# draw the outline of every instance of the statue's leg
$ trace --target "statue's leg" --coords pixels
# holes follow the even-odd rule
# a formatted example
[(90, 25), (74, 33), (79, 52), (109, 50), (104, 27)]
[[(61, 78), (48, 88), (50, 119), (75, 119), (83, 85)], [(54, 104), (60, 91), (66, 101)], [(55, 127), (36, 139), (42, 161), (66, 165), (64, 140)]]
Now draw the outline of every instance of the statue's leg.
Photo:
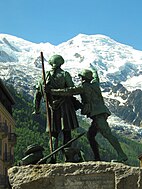
[(50, 115), (51, 119), (50, 123), (51, 121), (51, 126), (53, 141), (53, 150), (56, 150), (58, 148), (59, 136), (59, 135), (61, 131), (61, 114), (60, 109), (56, 110), (53, 111), (51, 108)]
[(58, 133), (55, 137), (55, 134), (54, 136), (52, 135), (53, 148), (53, 152), (54, 151), (58, 148)]
[[(52, 132), (52, 139), (53, 151), (55, 151), (58, 147), (58, 133), (54, 133), (54, 135)], [(56, 163), (57, 158), (57, 154), (54, 154), (51, 158), (51, 163)]]
[(87, 133), (87, 137), (90, 144), (90, 145), (95, 157), (95, 161), (100, 161), (100, 157), (98, 145), (97, 140), (96, 142), (95, 137), (97, 133), (97, 126), (95, 120), (95, 118), (92, 122), (90, 127), (89, 128), (88, 132)]
[(68, 131), (63, 130), (63, 136), (64, 136), (63, 140), (63, 144), (65, 144), (69, 141), (71, 140), (71, 130), (66, 130)]
[(110, 143), (114, 148), (116, 151), (118, 155), (118, 161), (125, 161), (127, 160), (127, 156), (126, 155), (123, 151), (118, 140), (117, 139), (112, 133), (110, 128), (104, 116), (102, 115), (98, 115), (96, 119), (98, 127), (99, 127), (99, 131)]

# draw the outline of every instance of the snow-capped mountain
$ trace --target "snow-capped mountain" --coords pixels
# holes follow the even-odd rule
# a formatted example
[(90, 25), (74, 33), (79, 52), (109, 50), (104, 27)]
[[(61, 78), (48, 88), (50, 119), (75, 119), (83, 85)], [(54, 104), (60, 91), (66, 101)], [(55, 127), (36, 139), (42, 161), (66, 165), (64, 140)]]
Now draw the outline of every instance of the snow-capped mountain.
[[(48, 59), (54, 54), (59, 54), (63, 56), (65, 60), (65, 64), (61, 67), (70, 72), (76, 84), (78, 81), (78, 72), (85, 68), (97, 69), (101, 83), (101, 88), (107, 104), (109, 107), (113, 115), (110, 119), (110, 125), (120, 125), (120, 120), (125, 124), (140, 126), (140, 122), (142, 118), (142, 109), (141, 111), (142, 97), (142, 51), (136, 50), (129, 46), (119, 43), (108, 37), (103, 35), (88, 35), (80, 34), (66, 42), (62, 43), (57, 46), (55, 46), (49, 43), (43, 43), (37, 44), (12, 36), (4, 34), (0, 34), (0, 78), (13, 84), (16, 88), (33, 96), (34, 90), (33, 86), (42, 74), (40, 54), (41, 50), (43, 52), (45, 60), (45, 66), (46, 70), (50, 69), (48, 63)], [(132, 132), (133, 134), (133, 127), (131, 127)]]

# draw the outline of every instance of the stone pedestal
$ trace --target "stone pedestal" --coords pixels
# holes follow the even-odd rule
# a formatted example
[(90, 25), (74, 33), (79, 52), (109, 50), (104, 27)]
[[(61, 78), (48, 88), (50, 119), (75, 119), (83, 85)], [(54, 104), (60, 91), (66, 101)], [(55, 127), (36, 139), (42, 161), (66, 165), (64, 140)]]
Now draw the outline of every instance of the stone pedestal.
[(137, 189), (142, 189), (142, 178), (141, 180), (142, 172), (142, 168), (136, 167), (132, 167), (119, 163), (97, 162), (85, 162), (81, 163), (76, 163), (54, 164), (33, 165), (23, 166), (19, 166), (21, 167), (16, 166), (8, 170), (9, 178), (10, 183), (13, 189), (132, 189), (130, 188)]

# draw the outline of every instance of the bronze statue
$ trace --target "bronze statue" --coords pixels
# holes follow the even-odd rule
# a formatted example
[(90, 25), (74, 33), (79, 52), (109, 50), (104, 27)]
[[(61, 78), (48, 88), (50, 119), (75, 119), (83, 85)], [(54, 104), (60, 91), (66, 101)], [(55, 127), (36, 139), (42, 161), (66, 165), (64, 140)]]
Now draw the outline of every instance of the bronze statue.
[(107, 121), (108, 116), (112, 115), (111, 114), (107, 107), (105, 105), (103, 97), (100, 89), (99, 82), (99, 78), (96, 70), (93, 77), (93, 74), (91, 70), (84, 69), (79, 75), (81, 78), (82, 82), (81, 86), (75, 87), (70, 87), (63, 89), (52, 89), (51, 91), (52, 95), (67, 96), (78, 94), (82, 95), (81, 96), (83, 107), (82, 105), (81, 112), (82, 114), (87, 116), (87, 117), (91, 118), (92, 122), (91, 125), (88, 130), (87, 135), (90, 145), (94, 154), (94, 158), (96, 161), (100, 160), (100, 156), (99, 152), (98, 145), (95, 139), (97, 132), (99, 132), (107, 139), (117, 152), (118, 156), (117, 161), (120, 162), (124, 162), (128, 159), (126, 155), (123, 151), (116, 137), (112, 135), (112, 133)]
[[(72, 95), (64, 97), (63, 96), (51, 95), (51, 94), (47, 92), (48, 99), (49, 105), (49, 113), (51, 128), (51, 134), (53, 138), (54, 144), (53, 150), (57, 149), (58, 147), (58, 138), (61, 131), (63, 132), (63, 144), (65, 144), (69, 141), (71, 140), (71, 130), (76, 128), (79, 127), (76, 115), (75, 108), (73, 103), (73, 99), (74, 99)], [(51, 70), (46, 72), (46, 88), (63, 89), (67, 87), (73, 87), (74, 85), (71, 76), (68, 72), (61, 69), (61, 65), (65, 62), (62, 56), (58, 55), (54, 55), (49, 59), (49, 63), (52, 67), (53, 68)], [(44, 92), (45, 90), (43, 86), (43, 79), (40, 79), (36, 87), (36, 91), (34, 97), (34, 113), (39, 115), (40, 111), (40, 102), (43, 96), (44, 96)]]

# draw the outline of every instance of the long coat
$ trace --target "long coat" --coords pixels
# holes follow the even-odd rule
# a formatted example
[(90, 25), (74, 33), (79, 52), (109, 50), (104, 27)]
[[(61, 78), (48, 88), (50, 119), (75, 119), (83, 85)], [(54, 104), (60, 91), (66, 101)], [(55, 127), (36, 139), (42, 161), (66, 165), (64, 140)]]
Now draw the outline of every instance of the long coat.
[[(63, 129), (66, 131), (79, 127), (78, 122), (76, 115), (75, 109), (72, 101), (73, 97), (71, 96), (60, 96), (48, 94), (49, 106), (51, 108), (49, 108), (51, 124), (51, 131), (53, 134), (57, 132), (58, 133)], [(46, 83), (47, 87), (57, 89), (63, 89), (67, 87), (73, 87), (74, 85), (71, 76), (68, 72), (63, 70), (60, 68), (59, 68), (54, 72), (50, 71), (46, 72)], [(40, 80), (36, 88), (37, 92), (36, 92), (34, 100), (35, 104), (35, 110), (37, 106), (38, 107), (39, 107), (40, 101), (44, 93), (43, 90), (43, 80)]]

